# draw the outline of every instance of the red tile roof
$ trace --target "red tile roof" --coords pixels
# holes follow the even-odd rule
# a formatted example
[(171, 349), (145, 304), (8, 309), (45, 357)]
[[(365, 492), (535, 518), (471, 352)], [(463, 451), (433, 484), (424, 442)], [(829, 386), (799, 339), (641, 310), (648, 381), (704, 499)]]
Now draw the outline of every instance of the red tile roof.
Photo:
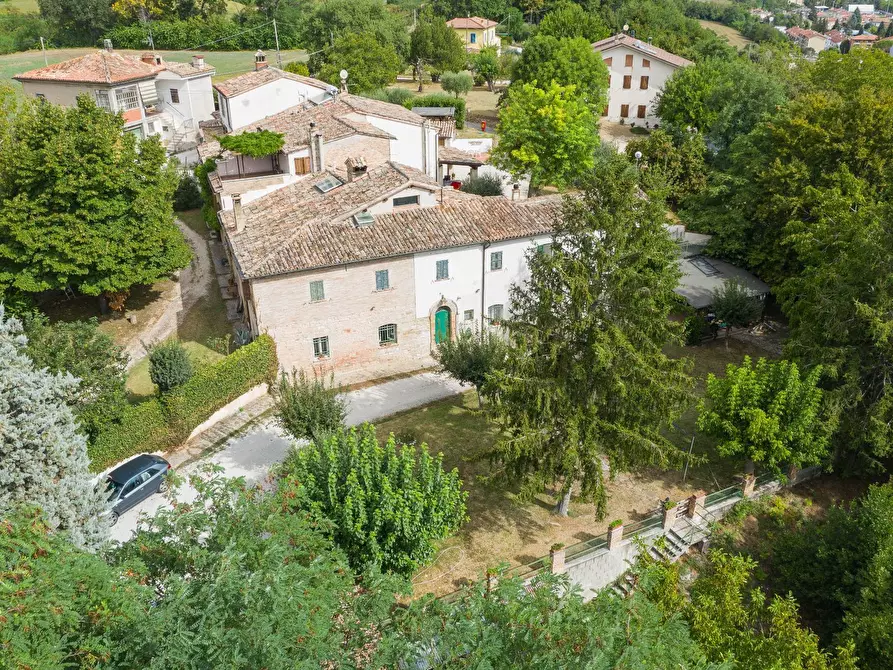
[(267, 66), (260, 69), (229, 79), (214, 86), (217, 91), (227, 97), (232, 97), (249, 91), (268, 83), (283, 79), (299, 82), (318, 88), (322, 91), (336, 91), (337, 89), (328, 83), (312, 78), (284, 71), (274, 67)]
[(159, 72), (165, 69), (165, 65), (154, 65), (145, 63), (135, 57), (108, 51), (102, 50), (84, 56), (57, 63), (16, 75), (13, 78), (19, 81), (56, 81), (60, 82), (114, 84), (153, 78)]
[(684, 67), (692, 64), (692, 62), (682, 57), (625, 34), (618, 34), (592, 44), (593, 50), (601, 52), (605, 52), (617, 47), (623, 46), (640, 52), (651, 57), (665, 62), (676, 67)]
[(459, 17), (446, 21), (447, 25), (455, 29), (486, 29), (497, 26), (497, 22), (485, 18), (474, 16), (476, 17)]
[(878, 40), (878, 36), (874, 34), (869, 33), (865, 33), (861, 35), (853, 35), (849, 37), (851, 42), (873, 42)]

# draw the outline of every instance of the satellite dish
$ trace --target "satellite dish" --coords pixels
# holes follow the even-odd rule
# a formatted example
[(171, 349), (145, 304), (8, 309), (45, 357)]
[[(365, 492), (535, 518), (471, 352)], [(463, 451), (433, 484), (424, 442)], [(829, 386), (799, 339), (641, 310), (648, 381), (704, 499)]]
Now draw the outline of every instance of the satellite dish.
[(641, 151), (636, 151), (634, 155), (634, 156), (637, 161), (641, 159), (643, 155)]
[(348, 73), (346, 69), (341, 69), (339, 74), (341, 79), (345, 81), (348, 77)]
[(628, 24), (624, 24), (623, 28), (623, 32), (628, 32), (629, 30), (629, 26)]

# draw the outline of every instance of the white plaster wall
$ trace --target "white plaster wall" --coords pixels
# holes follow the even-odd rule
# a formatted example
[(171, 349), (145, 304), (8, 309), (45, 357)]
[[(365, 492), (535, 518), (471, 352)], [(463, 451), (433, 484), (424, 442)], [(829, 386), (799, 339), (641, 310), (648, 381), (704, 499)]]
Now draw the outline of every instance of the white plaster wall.
[[(39, 94), (43, 95), (47, 101), (54, 104), (72, 107), (76, 105), (76, 100), (79, 95), (87, 95), (95, 102), (94, 87), (84, 84), (74, 84), (54, 82), (31, 82), (27, 81), (22, 83), (24, 91), (27, 96), (33, 97)], [(114, 106), (114, 95), (110, 90), (110, 98)]]
[[(530, 275), (526, 259), (526, 252), (535, 250), (536, 246), (551, 242), (551, 236), (539, 236), (534, 238), (527, 238), (494, 243), (486, 249), (485, 266), (485, 314), (490, 305), (503, 304), (506, 317), (510, 312), (510, 287), (514, 284), (520, 284), (529, 279)], [(501, 270), (490, 270), (490, 255), (494, 252), (503, 252), (503, 266)]]
[(285, 78), (281, 78), (241, 94), (228, 98), (228, 121), (231, 130), (238, 129), (307, 101), (320, 101), (329, 97), (328, 93), (310, 85)]
[[(437, 203), (436, 194), (427, 190), (416, 188), (407, 188), (391, 195), (369, 208), (370, 213), (374, 215), (382, 214), (394, 211), (393, 200), (396, 198), (418, 195), (420, 203), (418, 207), (426, 207), (435, 206)], [(413, 208), (413, 205), (396, 208), (396, 211)]]
[[(678, 69), (654, 57), (650, 57), (624, 46), (619, 46), (602, 52), (603, 59), (612, 58), (612, 63), (608, 68), (611, 79), (609, 90), (608, 121), (620, 122), (621, 105), (629, 104), (629, 116), (625, 119), (626, 123), (634, 122), (638, 125), (643, 125), (647, 122), (653, 124), (660, 121), (653, 108), (657, 95), (661, 92), (667, 79)], [(637, 116), (638, 105), (647, 105), (646, 117), (640, 120)], [(640, 89), (640, 80), (642, 76), (649, 76), (649, 84), (647, 90)], [(623, 89), (623, 77), (630, 74), (632, 78), (630, 89)], [(628, 68), (624, 65), (628, 54), (633, 54), (633, 66)], [(650, 60), (650, 68), (643, 67), (643, 59)]]
[(358, 120), (364, 121), (390, 134), (394, 139), (390, 141), (390, 160), (424, 171), (430, 175), (431, 174), (423, 163), (422, 138), (422, 130), (421, 126), (359, 113), (353, 113), (346, 116)]
[[(474, 309), (475, 319), (479, 322), (481, 303), (481, 266), (482, 256), (480, 244), (452, 249), (414, 254), (413, 258), (415, 283), (416, 318), (428, 317), (432, 307), (443, 298), (457, 304), (458, 314), (454, 316), (460, 324), (464, 310)], [(436, 281), (436, 264), (437, 260), (449, 260), (449, 279)]]

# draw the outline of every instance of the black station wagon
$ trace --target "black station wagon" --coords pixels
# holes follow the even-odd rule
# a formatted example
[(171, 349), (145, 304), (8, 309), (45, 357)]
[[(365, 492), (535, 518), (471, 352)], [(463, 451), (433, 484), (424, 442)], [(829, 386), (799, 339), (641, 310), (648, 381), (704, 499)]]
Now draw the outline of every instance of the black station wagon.
[(172, 467), (165, 459), (155, 455), (142, 454), (112, 470), (106, 477), (106, 486), (109, 493), (109, 501), (113, 506), (110, 514), (112, 524), (117, 523), (119, 516), (154, 493), (167, 491), (165, 476)]

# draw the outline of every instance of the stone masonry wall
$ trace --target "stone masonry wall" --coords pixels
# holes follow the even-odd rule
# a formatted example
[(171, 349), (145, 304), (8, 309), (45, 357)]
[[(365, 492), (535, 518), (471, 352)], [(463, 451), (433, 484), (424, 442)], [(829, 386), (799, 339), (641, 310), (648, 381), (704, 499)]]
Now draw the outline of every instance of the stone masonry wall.
[[(308, 373), (313, 369), (326, 375), (333, 370), (338, 383), (349, 384), (380, 378), (433, 366), (430, 319), (415, 317), (413, 260), (410, 256), (375, 261), (252, 281), (252, 288), (260, 332), (268, 332), (275, 340), (281, 367), (286, 370), (305, 369)], [(391, 323), (397, 325), (397, 344), (379, 345), (379, 326)], [(313, 338), (328, 336), (331, 356), (327, 359), (314, 359)], [(324, 281), (325, 300), (317, 302), (310, 301), (310, 281)], [(375, 270), (389, 270), (390, 289), (376, 292)]]

